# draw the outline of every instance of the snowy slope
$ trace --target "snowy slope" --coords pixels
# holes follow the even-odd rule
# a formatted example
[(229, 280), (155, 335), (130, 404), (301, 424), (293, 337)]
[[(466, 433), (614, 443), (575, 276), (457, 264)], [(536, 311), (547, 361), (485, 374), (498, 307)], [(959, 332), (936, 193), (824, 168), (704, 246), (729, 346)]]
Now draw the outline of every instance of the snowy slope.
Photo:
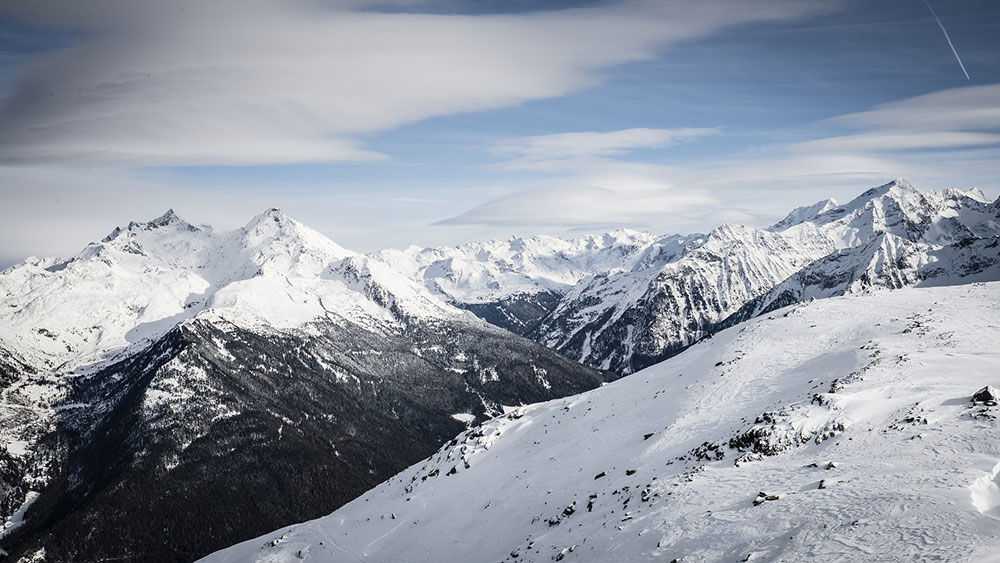
[(628, 374), (670, 356), (706, 335), (761, 311), (812, 297), (826, 297), (876, 288), (1000, 279), (1000, 258), (991, 245), (1000, 234), (1000, 201), (991, 203), (980, 191), (951, 189), (940, 192), (920, 190), (903, 178), (866, 191), (843, 206), (830, 198), (792, 211), (783, 220), (766, 229), (725, 224), (705, 234), (657, 237), (625, 230), (564, 240), (551, 237), (516, 238), (444, 248), (389, 250), (372, 255), (455, 305), (469, 310), (489, 322), (528, 337), (592, 367)]
[(796, 210), (768, 230), (726, 224), (703, 236), (692, 236), (672, 260), (632, 270), (602, 274), (579, 282), (527, 336), (589, 365), (626, 374), (664, 359), (715, 330), (769, 308), (813, 297), (826, 297), (876, 288), (1000, 279), (1000, 251), (995, 244), (1000, 234), (1000, 201), (991, 204), (979, 190), (921, 191), (902, 178), (867, 191), (842, 207), (830, 199)]
[(584, 363), (629, 374), (638, 366), (653, 363), (662, 355), (681, 349), (705, 335), (713, 324), (733, 313), (744, 303), (760, 295), (833, 249), (828, 241), (817, 239), (798, 241), (766, 230), (724, 224), (704, 236), (696, 238), (672, 262), (642, 270), (599, 276), (577, 286), (537, 328), (533, 335), (538, 341)]
[(432, 457), (413, 466), (327, 517), (281, 529), (204, 558), (205, 563), (392, 561), (396, 562), (603, 561), (911, 561), (916, 560), (995, 561), (1000, 548), (1000, 438), (997, 406), (970, 401), (977, 389), (1000, 384), (1000, 283), (991, 283), (846, 296), (796, 305), (716, 334), (673, 358), (601, 388), (577, 396), (524, 407), (466, 431)]

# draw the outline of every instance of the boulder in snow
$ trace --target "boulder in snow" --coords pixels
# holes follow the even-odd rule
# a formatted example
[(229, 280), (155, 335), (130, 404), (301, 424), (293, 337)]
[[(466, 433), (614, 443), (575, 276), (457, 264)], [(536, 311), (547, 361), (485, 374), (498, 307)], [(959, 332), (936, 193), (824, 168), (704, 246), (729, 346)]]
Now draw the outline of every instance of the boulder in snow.
[(997, 404), (1000, 399), (1000, 391), (993, 387), (994, 386), (987, 385), (975, 393), (972, 397), (972, 402), (979, 403)]

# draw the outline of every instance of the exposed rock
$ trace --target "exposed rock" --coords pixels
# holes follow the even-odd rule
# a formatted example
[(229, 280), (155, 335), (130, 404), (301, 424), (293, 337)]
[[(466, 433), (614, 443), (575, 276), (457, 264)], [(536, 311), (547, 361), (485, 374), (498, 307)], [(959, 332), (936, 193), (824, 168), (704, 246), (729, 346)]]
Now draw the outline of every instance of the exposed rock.
[(1000, 400), (1000, 391), (993, 387), (994, 386), (987, 385), (975, 393), (972, 397), (972, 403), (984, 403), (994, 405)]

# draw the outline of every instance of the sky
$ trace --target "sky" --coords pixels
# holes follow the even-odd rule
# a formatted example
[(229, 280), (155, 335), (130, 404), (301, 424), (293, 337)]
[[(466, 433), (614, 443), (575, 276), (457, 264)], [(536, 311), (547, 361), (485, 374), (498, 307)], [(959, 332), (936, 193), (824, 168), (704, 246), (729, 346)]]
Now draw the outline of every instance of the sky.
[(6, 0), (0, 6), (0, 268), (34, 256), (70, 256), (118, 225), (155, 218), (170, 207), (191, 223), (234, 229), (269, 207), (277, 207), (350, 249), (440, 245), (537, 233), (566, 236), (624, 228), (666, 233), (704, 232), (726, 221), (763, 227), (793, 209), (831, 196), (844, 202), (868, 188), (904, 176), (921, 188), (978, 187), (993, 199), (1000, 194), (1000, 6), (992, 0), (694, 0), (479, 0), (173, 0)]

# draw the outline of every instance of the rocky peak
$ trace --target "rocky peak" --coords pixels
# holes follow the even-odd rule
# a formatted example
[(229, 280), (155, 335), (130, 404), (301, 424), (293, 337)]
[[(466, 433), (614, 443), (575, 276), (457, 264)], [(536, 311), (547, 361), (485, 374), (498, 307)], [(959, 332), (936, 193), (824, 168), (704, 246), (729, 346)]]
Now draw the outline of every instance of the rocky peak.
[(172, 224), (184, 223), (184, 221), (176, 214), (172, 208), (171, 208), (159, 217), (147, 223), (151, 227), (160, 227)]
[(771, 226), (768, 230), (775, 231), (781, 231), (796, 225), (816, 219), (819, 216), (827, 212), (838, 208), (839, 206), (835, 199), (829, 198), (810, 205), (798, 207), (792, 211), (783, 219), (777, 223)]
[(196, 232), (200, 230), (179, 217), (172, 209), (168, 209), (167, 211), (158, 217), (147, 222), (141, 222), (133, 221), (129, 222), (126, 228), (117, 227), (107, 236), (101, 241), (106, 244), (118, 238), (124, 233), (129, 232), (134, 233), (144, 231), (148, 231), (170, 227), (192, 232)]

